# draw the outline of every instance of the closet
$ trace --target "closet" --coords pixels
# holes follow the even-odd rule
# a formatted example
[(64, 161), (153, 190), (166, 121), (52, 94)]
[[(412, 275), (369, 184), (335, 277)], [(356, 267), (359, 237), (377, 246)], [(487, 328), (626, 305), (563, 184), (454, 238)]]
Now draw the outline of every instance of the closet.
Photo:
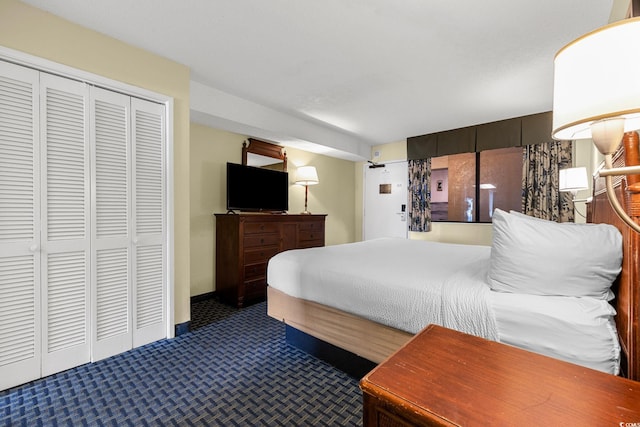
[(89, 362), (98, 360), (165, 337), (167, 329), (166, 297), (166, 163), (165, 106), (77, 81), (6, 62), (0, 61), (0, 390)]

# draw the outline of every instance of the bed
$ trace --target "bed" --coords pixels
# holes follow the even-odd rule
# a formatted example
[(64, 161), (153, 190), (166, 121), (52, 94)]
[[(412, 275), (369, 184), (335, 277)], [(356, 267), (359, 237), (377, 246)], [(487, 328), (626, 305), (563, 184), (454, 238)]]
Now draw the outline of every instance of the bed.
[[(524, 217), (515, 213), (498, 212), (494, 217), (494, 245), (490, 247), (458, 245), (390, 239), (284, 252), (269, 262), (267, 298), (269, 315), (286, 323), (289, 327), (375, 363), (383, 361), (428, 323), (436, 323), (472, 334), (496, 340), (613, 374), (621, 374), (635, 380), (640, 379), (638, 352), (638, 252), (639, 236), (622, 224), (610, 209), (600, 182), (594, 184), (594, 199), (589, 208), (589, 224), (555, 224)], [(624, 190), (625, 180), (618, 180), (618, 191), (634, 217), (635, 195)], [(546, 241), (548, 234), (566, 233), (567, 246), (555, 248), (557, 241)], [(559, 252), (544, 261), (544, 276), (540, 276), (536, 256), (555, 250)], [(522, 245), (522, 237), (539, 236), (530, 244)], [(395, 280), (397, 286), (390, 292), (384, 290), (384, 285)], [(521, 247), (535, 247), (534, 254), (521, 254)], [(524, 290), (510, 283), (521, 283), (520, 279), (528, 282)], [(620, 153), (616, 159), (619, 165), (624, 157)], [(424, 289), (424, 281), (432, 283)], [(334, 302), (327, 298), (337, 296)]]

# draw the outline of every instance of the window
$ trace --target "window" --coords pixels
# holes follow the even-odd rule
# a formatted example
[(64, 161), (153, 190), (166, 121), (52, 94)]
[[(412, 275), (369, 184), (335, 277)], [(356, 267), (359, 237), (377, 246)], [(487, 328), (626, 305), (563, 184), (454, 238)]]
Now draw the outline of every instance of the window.
[(494, 208), (521, 212), (521, 188), (523, 153), (521, 146), (501, 149), (483, 151), (479, 153), (466, 153), (432, 158), (431, 191), (431, 205), (432, 221), (471, 222), (490, 222)]

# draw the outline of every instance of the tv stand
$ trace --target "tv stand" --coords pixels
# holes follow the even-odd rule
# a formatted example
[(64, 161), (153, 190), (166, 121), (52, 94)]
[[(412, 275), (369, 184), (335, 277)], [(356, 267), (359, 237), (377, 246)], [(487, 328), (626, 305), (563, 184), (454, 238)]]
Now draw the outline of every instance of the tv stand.
[(225, 214), (215, 214), (216, 222), (216, 285), (216, 293), (223, 301), (241, 308), (248, 303), (266, 299), (266, 273), (268, 260), (277, 253), (287, 250), (323, 246), (325, 242), (325, 215), (313, 215), (270, 213), (229, 213)]

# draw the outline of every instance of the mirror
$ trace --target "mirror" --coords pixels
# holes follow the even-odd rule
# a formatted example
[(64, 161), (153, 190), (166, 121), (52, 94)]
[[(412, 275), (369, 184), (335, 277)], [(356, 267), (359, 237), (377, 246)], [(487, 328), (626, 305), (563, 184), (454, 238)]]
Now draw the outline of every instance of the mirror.
[(242, 152), (242, 165), (261, 167), (278, 170), (287, 171), (287, 159), (284, 147), (251, 138), (249, 138), (248, 141), (243, 143)]

